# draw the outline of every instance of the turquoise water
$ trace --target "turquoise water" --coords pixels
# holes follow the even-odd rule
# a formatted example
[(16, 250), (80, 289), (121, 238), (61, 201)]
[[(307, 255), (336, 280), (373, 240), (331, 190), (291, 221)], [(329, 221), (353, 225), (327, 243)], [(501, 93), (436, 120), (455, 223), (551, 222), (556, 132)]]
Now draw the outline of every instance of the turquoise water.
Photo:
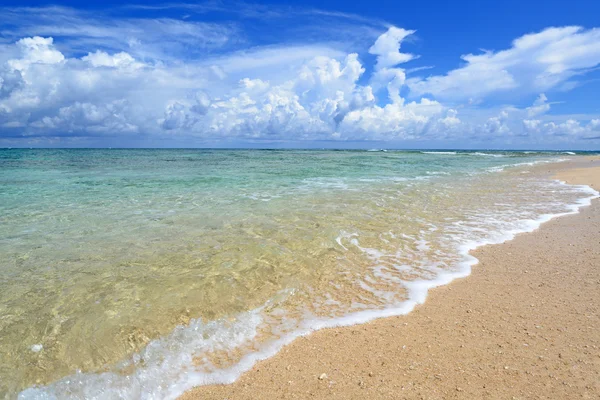
[(467, 274), (472, 262), (466, 251), (480, 243), (502, 241), (517, 232), (531, 230), (547, 216), (572, 211), (573, 206), (594, 194), (589, 189), (561, 184), (544, 176), (536, 165), (556, 161), (571, 154), (508, 152), (297, 151), (221, 150), (0, 150), (0, 358), (0, 394), (8, 398), (88, 398), (94, 396), (105, 398), (172, 398), (196, 384), (232, 381), (257, 359), (273, 354), (284, 343), (305, 332), (329, 325), (358, 323), (375, 317), (405, 313), (424, 298), (427, 288)]

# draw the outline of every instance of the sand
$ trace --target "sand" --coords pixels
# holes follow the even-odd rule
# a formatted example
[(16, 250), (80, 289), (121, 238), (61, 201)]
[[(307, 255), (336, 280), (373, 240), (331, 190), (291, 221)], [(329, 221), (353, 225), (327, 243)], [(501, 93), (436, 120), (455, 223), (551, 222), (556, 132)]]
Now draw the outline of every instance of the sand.
[[(408, 315), (377, 320), (367, 324), (344, 328), (323, 330), (295, 341), (275, 356), (256, 365), (233, 384), (199, 387), (183, 395), (181, 399), (286, 399), (290, 398), (365, 399), (469, 399), (478, 398), (521, 399), (541, 398), (564, 399), (600, 399), (600, 201), (594, 200), (591, 206), (585, 208), (578, 214), (554, 219), (533, 233), (523, 234), (506, 243), (482, 247), (473, 253), (480, 261), (469, 277), (430, 291), (427, 301)], [(588, 184), (600, 190), (600, 158), (582, 158), (545, 168), (558, 178), (574, 184)]]

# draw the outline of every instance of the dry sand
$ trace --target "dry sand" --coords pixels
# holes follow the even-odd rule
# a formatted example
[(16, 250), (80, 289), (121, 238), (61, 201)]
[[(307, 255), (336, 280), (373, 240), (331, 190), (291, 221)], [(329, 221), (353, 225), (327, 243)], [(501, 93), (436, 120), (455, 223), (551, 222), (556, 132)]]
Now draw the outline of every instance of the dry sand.
[[(541, 398), (562, 399), (600, 399), (600, 201), (594, 200), (592, 206), (582, 209), (580, 214), (553, 219), (533, 233), (523, 234), (504, 244), (483, 247), (473, 253), (480, 261), (469, 277), (431, 291), (426, 302), (409, 315), (377, 320), (367, 324), (345, 328), (323, 330), (295, 341), (272, 358), (259, 363), (233, 384), (199, 387), (185, 394), (181, 399), (286, 399), (290, 398), (383, 399), (474, 399), (478, 398), (521, 399)], [(575, 184), (588, 184), (600, 190), (600, 159), (580, 158), (548, 169), (559, 178)]]

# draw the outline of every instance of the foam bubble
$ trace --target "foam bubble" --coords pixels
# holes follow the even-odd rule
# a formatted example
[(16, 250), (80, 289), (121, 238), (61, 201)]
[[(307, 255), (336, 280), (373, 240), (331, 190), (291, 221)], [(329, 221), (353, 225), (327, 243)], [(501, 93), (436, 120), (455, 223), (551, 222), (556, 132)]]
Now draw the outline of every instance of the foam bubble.
[(505, 155), (501, 154), (495, 154), (479, 152), (475, 152), (473, 153), (469, 153), (470, 155), (479, 156), (496, 157), (496, 158), (505, 157)]
[(31, 346), (31, 351), (35, 353), (37, 353), (44, 349), (42, 344), (35, 344)]
[[(274, 305), (270, 303), (251, 311), (242, 313), (232, 320), (227, 319), (205, 322), (199, 319), (191, 321), (190, 326), (179, 326), (168, 336), (150, 342), (143, 351), (137, 353), (110, 372), (73, 374), (49, 385), (29, 388), (19, 394), (19, 399), (100, 398), (156, 398), (173, 399), (194, 386), (231, 383), (260, 360), (273, 356), (284, 346), (296, 338), (324, 328), (360, 324), (379, 318), (407, 314), (426, 300), (429, 289), (450, 283), (453, 279), (469, 276), (472, 267), (479, 261), (469, 252), (483, 245), (500, 243), (513, 238), (519, 233), (533, 231), (543, 223), (553, 218), (576, 213), (600, 194), (588, 186), (571, 186), (559, 181), (554, 181), (555, 185), (569, 187), (585, 196), (565, 206), (565, 211), (552, 214), (543, 214), (533, 219), (518, 219), (511, 221), (497, 221), (498, 216), (488, 215), (488, 222), (504, 228), (497, 231), (490, 231), (479, 240), (465, 240), (456, 245), (458, 260), (453, 269), (445, 269), (433, 264), (422, 266), (433, 275), (433, 279), (400, 279), (388, 269), (382, 267), (385, 258), (390, 256), (381, 250), (360, 246), (358, 233), (341, 232), (335, 240), (346, 251), (351, 244), (368, 255), (374, 262), (373, 277), (406, 289), (408, 298), (398, 301), (392, 292), (381, 290), (363, 280), (359, 285), (388, 303), (387, 307), (372, 310), (366, 304), (352, 303), (353, 311), (334, 318), (320, 317), (307, 314), (300, 320), (284, 320), (289, 324), (277, 330), (279, 334), (271, 340), (257, 344), (253, 344), (261, 328), (265, 323), (265, 311)], [(244, 346), (255, 349), (245, 354), (233, 365), (221, 368), (202, 355), (211, 352), (233, 352)], [(403, 234), (397, 235), (413, 240), (420, 251), (427, 251), (429, 247), (425, 239)], [(391, 265), (398, 272), (410, 270), (410, 265)], [(42, 351), (42, 344), (31, 346), (32, 351)], [(328, 304), (338, 304), (332, 297), (326, 296)], [(284, 300), (292, 292), (280, 294)], [(479, 228), (476, 224), (470, 228), (475, 232)], [(467, 225), (456, 223), (459, 228)]]

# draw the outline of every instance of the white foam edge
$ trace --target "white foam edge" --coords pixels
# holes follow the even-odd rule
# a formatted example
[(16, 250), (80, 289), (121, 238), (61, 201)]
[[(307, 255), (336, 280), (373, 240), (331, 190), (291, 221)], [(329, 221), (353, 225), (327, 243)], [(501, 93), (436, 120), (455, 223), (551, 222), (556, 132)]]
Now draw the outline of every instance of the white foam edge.
[(510, 164), (505, 164), (486, 168), (481, 172), (499, 172), (504, 170), (507, 168), (519, 167), (524, 166), (532, 166), (540, 164), (554, 163), (558, 163), (567, 161), (570, 159), (562, 158), (556, 159), (546, 159), (533, 161), (529, 162), (525, 162)]
[(475, 152), (471, 153), (467, 153), (467, 154), (475, 156), (482, 156), (499, 158), (501, 157), (505, 157), (505, 155), (503, 154), (495, 153), (491, 154), (491, 153), (478, 152)]
[[(160, 386), (153, 390), (144, 386), (153, 378), (137, 368), (134, 376), (124, 377), (113, 372), (97, 373), (75, 373), (47, 386), (29, 388), (19, 393), (19, 399), (53, 400), (67, 397), (68, 393), (53, 393), (55, 389), (72, 381), (79, 387), (94, 384), (98, 385), (99, 393), (91, 393), (88, 387), (84, 389), (86, 399), (127, 398), (160, 399), (175, 399), (186, 391), (198, 386), (213, 384), (229, 384), (234, 382), (244, 373), (250, 370), (257, 362), (270, 358), (296, 339), (322, 329), (358, 325), (382, 318), (405, 315), (413, 311), (416, 306), (424, 303), (430, 289), (448, 284), (457, 279), (471, 275), (472, 267), (480, 261), (469, 252), (486, 245), (502, 243), (511, 240), (518, 234), (532, 232), (539, 228), (542, 224), (555, 218), (579, 213), (580, 208), (591, 205), (593, 199), (600, 197), (600, 193), (587, 185), (569, 185), (563, 181), (554, 180), (562, 185), (573, 186), (589, 196), (578, 200), (573, 204), (567, 205), (568, 211), (555, 214), (544, 214), (534, 220), (526, 220), (522, 221), (526, 228), (509, 230), (488, 240), (468, 242), (459, 247), (459, 251), (463, 258), (456, 271), (439, 273), (435, 280), (416, 280), (404, 283), (410, 298), (398, 305), (379, 310), (369, 310), (359, 311), (335, 318), (315, 318), (303, 321), (296, 330), (263, 346), (259, 351), (247, 354), (235, 366), (208, 373), (198, 372), (191, 369), (178, 371), (177, 378), (166, 388)], [(111, 377), (116, 377), (120, 380), (126, 379), (133, 386), (108, 393), (103, 390)], [(264, 306), (243, 314), (256, 316)], [(155, 340), (150, 343), (168, 340), (169, 336)], [(166, 372), (158, 365), (158, 374)], [(83, 398), (77, 395), (70, 398)], [(183, 329), (188, 327), (177, 327)]]

